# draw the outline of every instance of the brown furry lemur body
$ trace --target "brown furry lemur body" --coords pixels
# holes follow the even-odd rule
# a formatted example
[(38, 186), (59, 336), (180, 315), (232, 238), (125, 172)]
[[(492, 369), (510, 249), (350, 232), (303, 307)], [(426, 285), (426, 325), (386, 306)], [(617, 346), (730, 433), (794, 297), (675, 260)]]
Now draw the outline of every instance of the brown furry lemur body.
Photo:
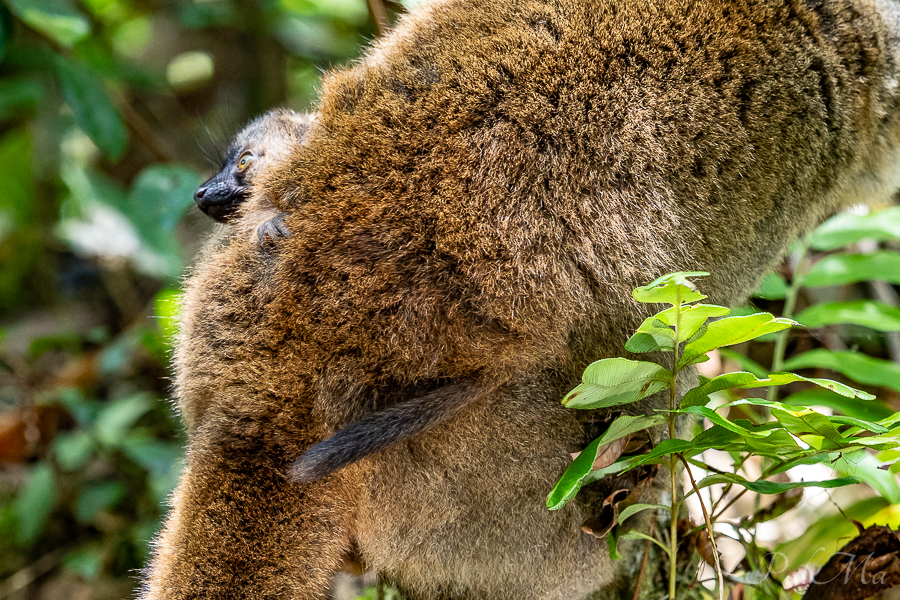
[[(588, 497), (551, 514), (543, 500), (574, 452), (591, 440), (593, 413), (563, 409), (558, 401), (590, 359), (614, 355), (643, 316), (628, 292), (664, 272), (697, 268), (713, 273), (702, 285), (712, 302), (740, 302), (797, 235), (846, 203), (887, 198), (898, 185), (900, 12), (890, 0), (640, 0), (438, 0), (418, 8), (356, 65), (325, 79), (316, 122), (284, 162), (262, 174), (244, 218), (252, 229), (254, 205), (282, 211), (291, 236), (261, 249), (238, 231), (200, 262), (188, 281), (177, 358), (179, 404), (189, 426), (188, 461), (146, 579), (143, 598), (320, 598), (348, 551), (389, 576), (414, 599), (615, 598), (633, 593), (634, 560), (612, 563), (602, 541), (579, 529), (600, 507)], [(316, 481), (300, 483), (288, 475), (297, 457), (344, 425), (415, 400), (442, 413), (412, 436)]]

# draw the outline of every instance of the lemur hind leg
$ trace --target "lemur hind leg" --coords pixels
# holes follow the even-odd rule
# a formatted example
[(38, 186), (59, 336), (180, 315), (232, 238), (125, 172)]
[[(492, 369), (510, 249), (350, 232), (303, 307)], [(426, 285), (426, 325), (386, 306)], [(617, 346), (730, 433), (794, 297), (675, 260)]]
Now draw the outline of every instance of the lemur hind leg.
[(217, 444), (193, 443), (188, 451), (188, 463), (172, 500), (173, 509), (156, 543), (156, 552), (140, 597), (144, 600), (167, 600), (197, 598), (208, 600), (271, 600), (285, 598), (308, 600), (323, 598), (334, 575), (352, 549), (352, 497), (347, 477), (339, 475), (311, 484), (292, 482), (286, 476), (289, 463), (266, 455), (263, 447), (258, 454)]

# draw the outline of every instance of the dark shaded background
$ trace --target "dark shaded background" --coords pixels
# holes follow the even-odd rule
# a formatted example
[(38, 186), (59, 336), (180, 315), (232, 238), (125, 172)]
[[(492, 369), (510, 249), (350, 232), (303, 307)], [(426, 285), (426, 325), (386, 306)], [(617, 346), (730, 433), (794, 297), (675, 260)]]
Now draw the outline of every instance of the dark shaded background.
[(216, 169), (227, 141), (248, 119), (276, 105), (305, 110), (312, 106), (321, 72), (358, 56), (363, 45), (378, 33), (377, 17), (393, 19), (401, 5), (372, 2), (353, 0), (4, 0), (0, 6), (0, 598), (122, 598), (130, 595), (163, 512), (163, 503), (179, 475), (183, 441), (181, 426), (168, 399), (168, 366), (179, 281), (202, 240), (217, 226), (193, 206), (192, 190)]

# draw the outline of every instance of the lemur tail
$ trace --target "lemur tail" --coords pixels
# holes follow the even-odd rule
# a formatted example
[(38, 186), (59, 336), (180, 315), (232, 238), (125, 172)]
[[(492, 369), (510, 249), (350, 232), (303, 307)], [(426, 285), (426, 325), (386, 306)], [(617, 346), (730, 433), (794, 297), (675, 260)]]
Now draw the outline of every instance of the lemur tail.
[(407, 439), (445, 421), (467, 406), (494, 390), (473, 381), (464, 381), (446, 385), (421, 396), (410, 399), (375, 413), (340, 430), (330, 437), (314, 445), (292, 465), (291, 474), (294, 479), (303, 482), (312, 482), (396, 442)]

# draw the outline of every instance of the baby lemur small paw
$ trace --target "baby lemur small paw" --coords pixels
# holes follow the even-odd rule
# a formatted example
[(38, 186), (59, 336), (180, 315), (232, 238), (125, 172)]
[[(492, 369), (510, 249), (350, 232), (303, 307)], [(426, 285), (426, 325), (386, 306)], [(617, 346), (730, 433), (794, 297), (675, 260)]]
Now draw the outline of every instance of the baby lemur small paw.
[(261, 246), (268, 244), (275, 244), (279, 238), (287, 238), (292, 235), (284, 223), (286, 213), (279, 212), (276, 216), (271, 219), (266, 221), (257, 228), (255, 239), (256, 243)]

